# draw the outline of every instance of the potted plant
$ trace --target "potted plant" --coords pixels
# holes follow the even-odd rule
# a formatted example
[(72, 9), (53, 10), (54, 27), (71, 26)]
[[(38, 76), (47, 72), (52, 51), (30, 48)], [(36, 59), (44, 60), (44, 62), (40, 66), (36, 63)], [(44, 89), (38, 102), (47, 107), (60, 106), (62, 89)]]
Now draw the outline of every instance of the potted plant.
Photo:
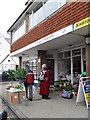
[(21, 92), (22, 100), (23, 102), (23, 91), (22, 80), (26, 81), (26, 77), (27, 71), (23, 68), (17, 68), (17, 69), (14, 74), (15, 79), (18, 80), (19, 80)]
[(12, 70), (9, 69), (7, 72), (9, 77), (7, 78), (10, 78), (12, 82), (12, 88), (13, 86), (14, 73), (16, 71)]
[(14, 74), (15, 79), (20, 81), (19, 82), (21, 85), (21, 80), (25, 80), (24, 81), (26, 80), (26, 76), (27, 72), (24, 68), (17, 68), (17, 69)]

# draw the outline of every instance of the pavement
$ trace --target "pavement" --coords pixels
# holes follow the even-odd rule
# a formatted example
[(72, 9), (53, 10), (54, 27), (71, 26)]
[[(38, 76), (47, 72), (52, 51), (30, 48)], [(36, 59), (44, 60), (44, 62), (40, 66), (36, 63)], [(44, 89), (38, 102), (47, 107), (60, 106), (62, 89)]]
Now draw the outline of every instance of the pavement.
[[(76, 107), (76, 102), (75, 98), (69, 99), (65, 99), (61, 97), (61, 92), (51, 92), (49, 96), (51, 99), (46, 100), (41, 98), (41, 97), (38, 93), (38, 91), (36, 87), (34, 94), (33, 95), (33, 101), (31, 101), (27, 100), (27, 104), (26, 106), (22, 104), (20, 104), (12, 105), (7, 102), (6, 95), (6, 89), (9, 83), (10, 85), (10, 82), (3, 82), (5, 83), (0, 83), (0, 92), (1, 90), (0, 94), (2, 97), (7, 103), (13, 111), (19, 118), (28, 118), (26, 119), (31, 118), (88, 118), (89, 112), (86, 107), (85, 102), (78, 103), (78, 104)], [(15, 81), (14, 84), (16, 83)]]

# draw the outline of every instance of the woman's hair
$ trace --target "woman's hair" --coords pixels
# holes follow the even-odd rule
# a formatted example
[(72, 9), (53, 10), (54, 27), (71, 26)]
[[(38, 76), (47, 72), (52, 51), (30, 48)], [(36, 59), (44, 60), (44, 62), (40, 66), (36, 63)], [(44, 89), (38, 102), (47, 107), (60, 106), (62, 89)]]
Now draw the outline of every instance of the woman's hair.
[(48, 65), (44, 64), (42, 65), (42, 69), (44, 69), (48, 67), (46, 66)]

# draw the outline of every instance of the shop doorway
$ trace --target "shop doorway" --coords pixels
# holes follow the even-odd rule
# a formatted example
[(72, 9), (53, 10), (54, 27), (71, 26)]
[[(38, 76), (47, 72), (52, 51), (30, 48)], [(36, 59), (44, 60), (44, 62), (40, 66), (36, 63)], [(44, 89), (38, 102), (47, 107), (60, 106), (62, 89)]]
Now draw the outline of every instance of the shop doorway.
[(79, 86), (79, 80), (80, 76), (79, 76), (81, 73), (81, 56), (77, 56), (79, 57), (73, 57), (73, 84), (77, 83)]
[(51, 85), (54, 85), (54, 59), (47, 59), (47, 67), (50, 71), (51, 78), (52, 80)]
[(73, 73), (75, 74), (76, 73), (81, 74), (81, 56), (77, 57), (74, 57), (73, 60)]

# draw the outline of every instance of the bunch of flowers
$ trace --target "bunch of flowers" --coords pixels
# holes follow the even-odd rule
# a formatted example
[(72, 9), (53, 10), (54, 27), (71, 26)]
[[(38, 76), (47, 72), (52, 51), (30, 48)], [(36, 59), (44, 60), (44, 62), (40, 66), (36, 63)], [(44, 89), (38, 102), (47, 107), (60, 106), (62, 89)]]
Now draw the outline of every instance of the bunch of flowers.
[(67, 91), (71, 90), (72, 92), (72, 84), (69, 82), (65, 82), (64, 85), (64, 90)]

